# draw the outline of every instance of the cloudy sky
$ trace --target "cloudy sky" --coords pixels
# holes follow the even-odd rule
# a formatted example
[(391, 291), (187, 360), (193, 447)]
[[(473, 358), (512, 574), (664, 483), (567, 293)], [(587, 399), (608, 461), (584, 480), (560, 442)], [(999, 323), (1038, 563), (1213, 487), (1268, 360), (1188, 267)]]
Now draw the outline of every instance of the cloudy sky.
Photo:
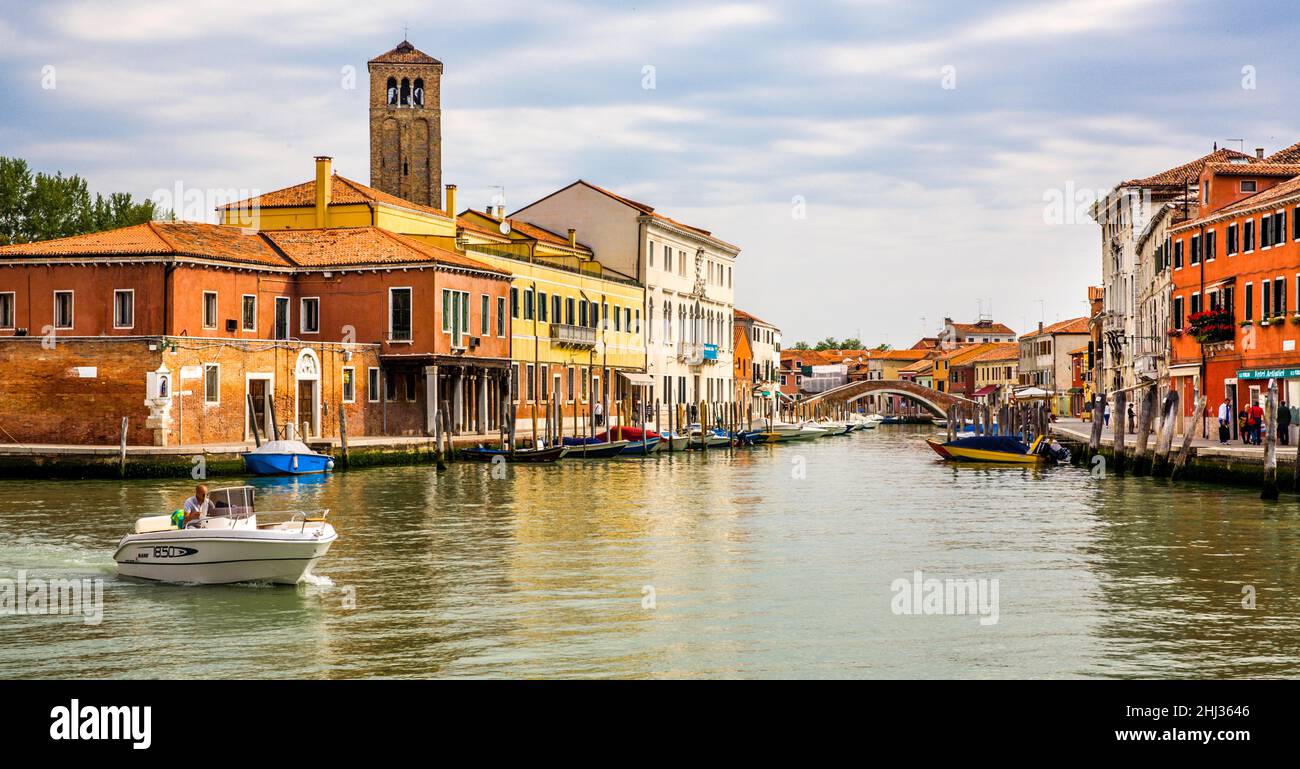
[(1085, 287), (1100, 278), (1100, 240), (1095, 223), (1048, 215), (1049, 200), (1095, 191), (1190, 160), (1219, 145), (1274, 150), (1300, 139), (1295, 20), (1290, 1), (1223, 4), (1182, 0), (1009, 0), (973, 3), (884, 0), (731, 3), (474, 0), (370, 2), (311, 0), (269, 3), (0, 1), (0, 155), (24, 157), (39, 170), (82, 174), (96, 190), (152, 195), (160, 189), (267, 191), (311, 178), (313, 154), (331, 154), (341, 175), (369, 181), (365, 61), (403, 39), (444, 62), (444, 180), (460, 185), (462, 204), (480, 206), (503, 186), (509, 210), (582, 177), (741, 245), (736, 304), (784, 328), (787, 341), (851, 335), (903, 347), (950, 316), (962, 321), (988, 311), (1017, 330), (1085, 313)]

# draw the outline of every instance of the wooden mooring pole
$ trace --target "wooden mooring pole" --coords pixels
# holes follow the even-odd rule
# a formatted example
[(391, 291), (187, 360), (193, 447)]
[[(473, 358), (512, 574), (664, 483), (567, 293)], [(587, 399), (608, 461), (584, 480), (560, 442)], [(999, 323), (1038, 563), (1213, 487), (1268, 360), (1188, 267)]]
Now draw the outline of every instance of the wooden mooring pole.
[(1156, 476), (1163, 476), (1168, 474), (1169, 468), (1169, 454), (1172, 448), (1173, 435), (1176, 422), (1176, 416), (1180, 408), (1180, 396), (1176, 390), (1171, 390), (1162, 403), (1161, 429), (1158, 435), (1152, 469), (1152, 474)]
[(1269, 379), (1265, 409), (1265, 423), (1266, 427), (1264, 457), (1264, 479), (1261, 500), (1277, 500), (1279, 496), (1279, 491), (1277, 483), (1277, 458), (1276, 453), (1277, 435), (1277, 396), (1278, 388), (1276, 379)]
[(1121, 389), (1115, 393), (1115, 405), (1114, 412), (1116, 420), (1114, 436), (1114, 472), (1120, 475), (1124, 473), (1125, 451), (1125, 443), (1127, 424), (1127, 393)]
[(1187, 420), (1187, 424), (1184, 433), (1182, 444), (1170, 474), (1170, 479), (1175, 480), (1182, 473), (1189, 455), (1198, 420), (1203, 412), (1205, 404), (1205, 397), (1200, 391), (1198, 386), (1194, 403), (1193, 413)]
[(1155, 409), (1156, 389), (1153, 384), (1142, 389), (1137, 426), (1137, 432), (1135, 440), (1133, 470), (1135, 474), (1141, 475), (1149, 473), (1151, 464), (1148, 455), (1148, 446), (1152, 425), (1153, 413)]
[(121, 422), (119, 452), (119, 477), (125, 477), (127, 450), (128, 417), (124, 416)]

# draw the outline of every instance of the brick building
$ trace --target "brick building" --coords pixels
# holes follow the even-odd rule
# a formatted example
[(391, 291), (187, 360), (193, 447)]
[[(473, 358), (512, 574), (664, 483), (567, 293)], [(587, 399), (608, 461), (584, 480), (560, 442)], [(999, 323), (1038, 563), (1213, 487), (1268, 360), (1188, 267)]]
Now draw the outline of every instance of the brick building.
[[(417, 435), (430, 431), (438, 403), (462, 429), (494, 430), (509, 363), (508, 273), (426, 243), (373, 227), (251, 233), (236, 227), (185, 222), (153, 222), (117, 230), (0, 248), (0, 414), (5, 440), (23, 443), (116, 443), (122, 417), (128, 417), (131, 444), (240, 443), (275, 426), (310, 436), (337, 436), (340, 409), (345, 411), (349, 435)], [(148, 375), (163, 374), (171, 383), (164, 402), (145, 404)]]

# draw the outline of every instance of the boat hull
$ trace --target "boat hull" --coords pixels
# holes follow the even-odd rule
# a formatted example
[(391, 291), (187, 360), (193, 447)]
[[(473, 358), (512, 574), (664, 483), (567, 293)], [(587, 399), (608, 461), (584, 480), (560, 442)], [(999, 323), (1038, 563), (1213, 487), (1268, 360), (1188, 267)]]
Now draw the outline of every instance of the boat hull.
[(279, 584), (295, 584), (304, 580), (338, 537), (331, 525), (308, 525), (301, 531), (246, 529), (191, 529), (127, 535), (123, 537), (114, 556), (119, 575), (164, 582), (195, 584), (224, 584), (244, 582), (269, 582)]
[(621, 454), (627, 456), (644, 456), (653, 453), (657, 450), (658, 446), (661, 441), (658, 437), (654, 437), (630, 442), (623, 448)]
[(941, 443), (927, 438), (926, 443), (937, 453), (945, 459), (953, 461), (1022, 464), (1036, 464), (1043, 460), (1040, 456), (1030, 453), (1016, 453), (964, 447)]
[(242, 455), (247, 471), (257, 475), (296, 475), (322, 473), (332, 470), (333, 460), (330, 456), (318, 454), (286, 454), (249, 452)]
[(563, 456), (567, 459), (591, 459), (606, 458), (617, 456), (622, 453), (629, 443), (628, 441), (595, 442), (594, 443), (570, 442), (567, 438), (565, 444), (568, 450)]
[(472, 460), (490, 462), (496, 457), (502, 457), (504, 461), (515, 463), (547, 463), (554, 462), (567, 455), (570, 449), (567, 445), (543, 449), (535, 449), (511, 451), (498, 449), (470, 448), (461, 450), (461, 456)]

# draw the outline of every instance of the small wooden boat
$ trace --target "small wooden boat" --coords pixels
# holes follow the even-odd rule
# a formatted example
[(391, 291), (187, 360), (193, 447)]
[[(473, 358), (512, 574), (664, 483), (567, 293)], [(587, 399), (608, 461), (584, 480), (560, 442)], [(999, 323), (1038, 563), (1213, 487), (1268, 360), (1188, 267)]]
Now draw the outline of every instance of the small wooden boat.
[(980, 462), (1026, 464), (1035, 464), (1046, 461), (1058, 462), (1069, 462), (1070, 452), (1055, 441), (1045, 441), (1043, 435), (1036, 438), (1032, 445), (1027, 445), (1016, 436), (973, 436), (943, 443), (927, 438), (926, 443), (945, 460), (967, 462)]
[(565, 456), (572, 448), (564, 445), (539, 449), (519, 449), (515, 450), (495, 449), (480, 447), (471, 447), (460, 451), (461, 456), (467, 459), (478, 461), (491, 461), (498, 456), (503, 457), (504, 461), (522, 463), (547, 463), (554, 462)]
[(685, 451), (688, 447), (690, 439), (689, 435), (672, 435), (670, 436), (662, 436), (660, 441), (655, 450), (661, 452), (674, 451)]
[(626, 446), (631, 442), (627, 440), (613, 441), (604, 441), (594, 438), (563, 438), (563, 444), (570, 449), (564, 456), (571, 459), (591, 459), (612, 457), (621, 454)]
[(661, 437), (656, 436), (634, 441), (624, 441), (625, 445), (620, 453), (625, 456), (646, 456), (656, 451), (658, 445), (661, 441)]

